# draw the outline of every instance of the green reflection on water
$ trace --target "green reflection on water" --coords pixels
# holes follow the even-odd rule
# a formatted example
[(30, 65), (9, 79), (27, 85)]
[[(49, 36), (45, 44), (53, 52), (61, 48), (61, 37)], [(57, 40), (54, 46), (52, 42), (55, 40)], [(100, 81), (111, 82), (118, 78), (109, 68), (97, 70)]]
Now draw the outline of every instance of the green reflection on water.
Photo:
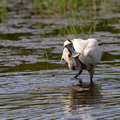
[(0, 22), (4, 22), (4, 20), (6, 17), (7, 10), (6, 7), (6, 0), (0, 0)]
[(26, 61), (21, 61), (24, 62), (20, 65), (11, 67), (8, 66), (3, 68), (8, 68), (2, 71), (1, 72), (1, 73), (8, 72), (21, 72), (25, 71), (23, 72), (37, 71), (44, 70), (53, 69), (60, 68), (58, 69), (63, 68), (64, 68), (65, 65), (60, 65), (55, 63), (45, 62), (37, 62), (33, 64), (31, 63), (32, 64), (28, 64), (30, 63), (26, 64)]

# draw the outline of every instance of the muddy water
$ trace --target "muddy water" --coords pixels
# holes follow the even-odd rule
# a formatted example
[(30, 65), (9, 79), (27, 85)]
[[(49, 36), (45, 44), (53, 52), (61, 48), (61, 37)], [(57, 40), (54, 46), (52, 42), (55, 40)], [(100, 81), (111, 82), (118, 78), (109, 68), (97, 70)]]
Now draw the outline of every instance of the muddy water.
[[(23, 3), (19, 0), (13, 3), (10, 0), (6, 7), (6, 14), (1, 12), (0, 27), (0, 85), (0, 120), (29, 120), (27, 119), (35, 120), (102, 120), (106, 119), (113, 120), (120, 120), (120, 96), (120, 65), (119, 67), (120, 59), (120, 3), (116, 0), (111, 0), (108, 2), (102, 2), (98, 8), (101, 13), (97, 21), (96, 28), (95, 32), (91, 33), (91, 37), (98, 39), (98, 43), (103, 51), (103, 56), (101, 61), (99, 65), (97, 66), (93, 84), (89, 84), (89, 76), (86, 71), (81, 75), (79, 79), (72, 79), (76, 73), (68, 69), (66, 64), (61, 63), (60, 60), (63, 47), (62, 45), (65, 39), (66, 39), (70, 36), (66, 35), (62, 36), (59, 32), (60, 28), (66, 22), (62, 19), (57, 20), (52, 18), (50, 18), (46, 15), (41, 15), (33, 12), (33, 3)], [(89, 20), (88, 23), (86, 26), (89, 26)], [(2, 17), (5, 15), (4, 20)], [(82, 83), (78, 82), (82, 80)], [(1, 7), (1, 11), (3, 10)]]

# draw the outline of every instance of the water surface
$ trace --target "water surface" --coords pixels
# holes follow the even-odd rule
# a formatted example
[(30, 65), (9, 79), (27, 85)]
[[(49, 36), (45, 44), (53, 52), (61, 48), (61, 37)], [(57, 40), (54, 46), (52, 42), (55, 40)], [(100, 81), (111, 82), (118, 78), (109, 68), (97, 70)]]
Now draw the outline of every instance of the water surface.
[[(32, 2), (23, 2), (20, 0), (14, 2), (14, 4), (11, 0), (6, 2), (5, 11), (3, 12), (4, 7), (0, 7), (1, 12), (0, 25), (0, 67), (1, 65), (0, 74), (0, 120), (20, 120), (24, 119), (39, 120), (105, 120), (120, 120), (120, 86), (119, 88), (120, 80), (120, 39), (120, 9), (119, 11), (120, 6), (119, 1), (115, 0), (104, 1), (99, 3), (96, 10), (97, 10), (101, 13), (98, 18), (94, 30), (90, 35), (90, 37), (96, 38), (103, 52), (102, 60), (96, 69), (94, 79), (94, 83), (90, 85), (89, 75), (85, 70), (79, 79), (72, 79), (78, 71), (72, 71), (68, 69), (67, 65), (60, 62), (63, 46), (63, 42), (67, 39), (72, 37), (75, 35), (63, 35), (60, 31), (61, 27), (64, 28), (65, 24), (69, 26), (66, 19), (60, 18), (50, 17), (45, 14), (39, 14), (38, 12), (34, 12), (34, 7)], [(86, 29), (90, 27), (91, 19), (86, 22)], [(80, 82), (82, 79), (82, 83)]]

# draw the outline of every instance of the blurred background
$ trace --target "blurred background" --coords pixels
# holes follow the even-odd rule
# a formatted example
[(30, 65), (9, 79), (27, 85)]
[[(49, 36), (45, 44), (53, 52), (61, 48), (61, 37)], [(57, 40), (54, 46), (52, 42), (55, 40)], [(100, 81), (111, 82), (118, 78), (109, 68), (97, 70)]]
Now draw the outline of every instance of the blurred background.
[[(44, 120), (58, 119), (69, 120), (80, 120), (84, 119), (87, 120), (110, 119), (120, 119), (120, 100), (119, 96), (120, 90), (119, 84), (120, 74), (120, 1), (118, 0), (48, 0), (0, 0), (0, 97), (1, 101), (0, 106), (0, 116), (1, 120), (21, 119)], [(89, 76), (87, 72), (84, 72), (81, 76), (83, 83), (81, 86), (77, 80), (70, 80), (77, 73), (68, 69), (67, 64), (60, 63), (63, 47), (63, 42), (67, 39), (73, 39), (75, 38), (83, 38), (81, 39), (93, 38), (97, 39), (100, 46), (103, 52), (102, 59), (96, 70), (94, 78), (94, 85), (89, 85)]]

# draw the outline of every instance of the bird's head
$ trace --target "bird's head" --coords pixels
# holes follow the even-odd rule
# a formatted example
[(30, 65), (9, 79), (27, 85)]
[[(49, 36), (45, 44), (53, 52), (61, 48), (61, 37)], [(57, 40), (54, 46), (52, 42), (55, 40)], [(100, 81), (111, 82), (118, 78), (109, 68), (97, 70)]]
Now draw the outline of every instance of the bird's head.
[(64, 42), (64, 47), (68, 46), (67, 45), (72, 43), (72, 41), (68, 39)]
[(64, 43), (64, 47), (66, 47), (67, 48), (69, 52), (68, 53), (68, 57), (72, 57), (71, 56), (74, 58), (79, 56), (81, 54), (77, 52), (76, 52), (73, 45), (72, 41), (68, 39), (68, 41), (67, 39)]

